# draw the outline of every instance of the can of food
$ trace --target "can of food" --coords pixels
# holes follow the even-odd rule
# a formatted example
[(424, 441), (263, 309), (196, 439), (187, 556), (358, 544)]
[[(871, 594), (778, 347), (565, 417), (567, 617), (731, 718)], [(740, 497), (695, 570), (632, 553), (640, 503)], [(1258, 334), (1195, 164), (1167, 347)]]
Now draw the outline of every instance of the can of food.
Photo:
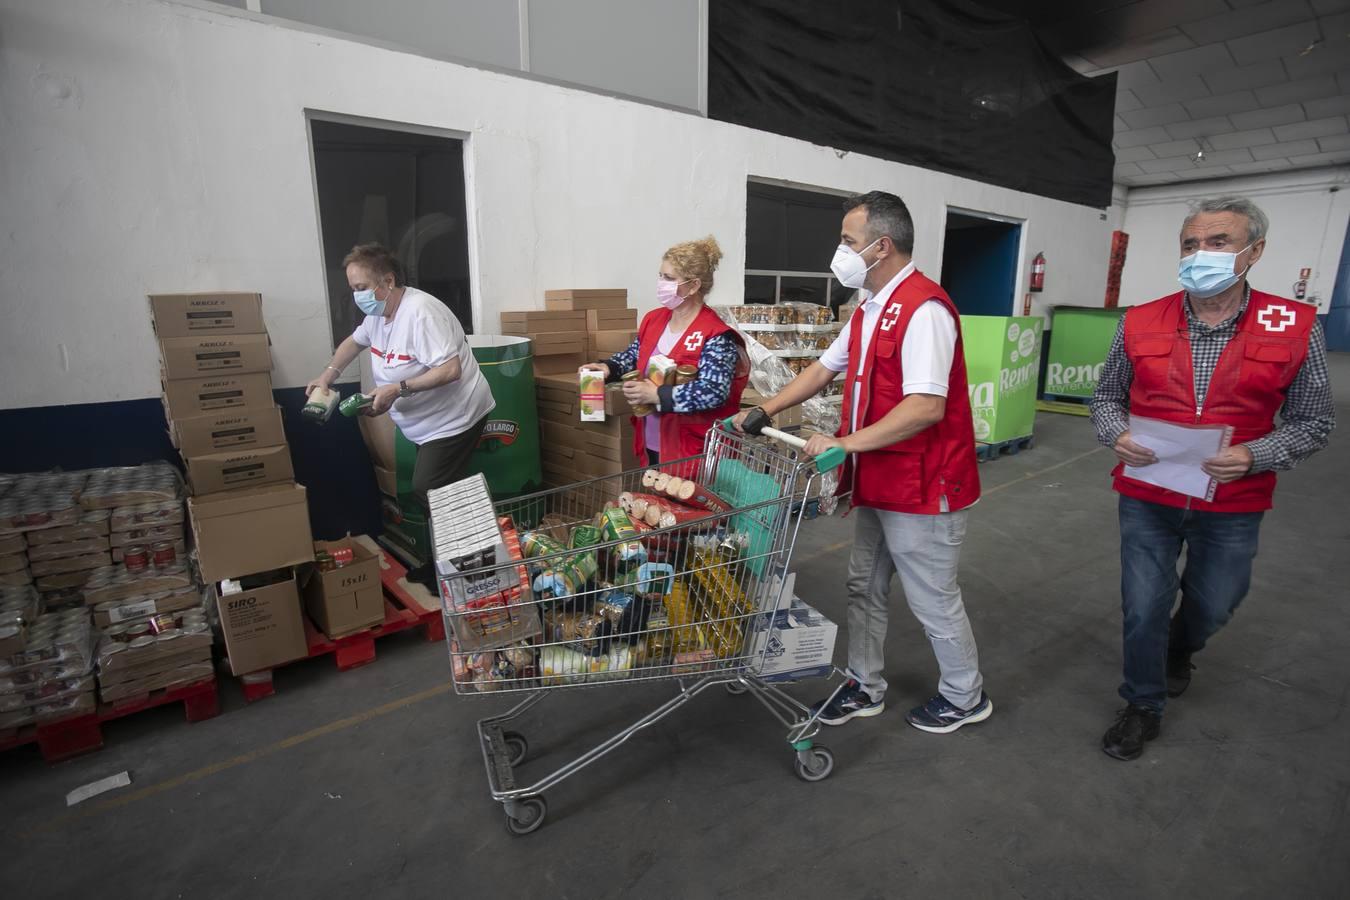
[(129, 637), (133, 639), (150, 633), (150, 627), (148, 623), (137, 623), (128, 627), (126, 632)]
[(676, 368), (675, 383), (677, 385), (685, 384), (697, 380), (699, 374), (697, 366), (693, 365), (681, 365)]
[(352, 563), (354, 558), (354, 551), (350, 548), (341, 548), (331, 551), (331, 556), (336, 567), (343, 567)]
[[(655, 412), (655, 406), (648, 404), (636, 404), (632, 406), (632, 411), (635, 416), (642, 417), (649, 415)], [(642, 380), (642, 374), (637, 369), (624, 374), (621, 378), (622, 381), (629, 382)]]
[(176, 551), (173, 542), (163, 541), (155, 543), (151, 546), (152, 558), (155, 568), (160, 569), (171, 565), (176, 562)]
[(145, 546), (139, 545), (125, 547), (123, 558), (124, 568), (129, 572), (143, 572), (149, 567), (151, 558), (149, 550)]

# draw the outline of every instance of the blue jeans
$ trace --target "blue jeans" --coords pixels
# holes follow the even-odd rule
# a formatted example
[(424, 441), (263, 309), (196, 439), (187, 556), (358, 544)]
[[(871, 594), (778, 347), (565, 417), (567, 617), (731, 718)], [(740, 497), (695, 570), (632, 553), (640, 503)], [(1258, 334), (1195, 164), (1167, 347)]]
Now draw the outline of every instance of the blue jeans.
[[(1124, 680), (1118, 692), (1128, 702), (1161, 713), (1166, 703), (1166, 669), (1168, 657), (1185, 657), (1202, 649), (1209, 638), (1228, 622), (1248, 592), (1263, 513), (1226, 513), (1180, 509), (1121, 496), (1118, 503), (1121, 544)], [(1179, 576), (1176, 565), (1185, 545), (1187, 562)], [(1181, 604), (1173, 616), (1178, 589), (1181, 593)]]

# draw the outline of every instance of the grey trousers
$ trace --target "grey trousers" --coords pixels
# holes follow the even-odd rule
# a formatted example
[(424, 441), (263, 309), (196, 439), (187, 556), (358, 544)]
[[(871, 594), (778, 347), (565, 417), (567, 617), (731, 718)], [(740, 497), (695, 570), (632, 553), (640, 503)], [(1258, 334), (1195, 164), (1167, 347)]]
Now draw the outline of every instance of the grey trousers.
[(940, 671), (939, 691), (951, 704), (966, 710), (978, 704), (984, 684), (979, 670), (977, 648), (957, 581), (959, 556), (967, 525), (967, 510), (930, 515), (916, 515), (856, 506), (852, 513), (855, 517), (855, 537), (848, 573), (848, 672), (874, 700), (882, 698), (887, 686), (884, 676), (884, 645), (888, 622), (888, 595), (892, 575), (897, 572), (910, 610), (920, 622), (932, 646)]

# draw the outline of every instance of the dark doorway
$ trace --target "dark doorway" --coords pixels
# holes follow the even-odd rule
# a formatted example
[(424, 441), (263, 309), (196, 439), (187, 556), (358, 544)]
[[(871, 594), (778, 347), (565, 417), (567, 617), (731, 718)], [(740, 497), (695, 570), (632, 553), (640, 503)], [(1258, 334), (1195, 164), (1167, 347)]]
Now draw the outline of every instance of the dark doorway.
[(407, 283), (437, 297), (451, 309), (467, 333), (474, 332), (470, 286), (463, 141), (451, 138), (315, 119), (310, 121), (329, 304), (334, 347), (353, 331), (361, 315), (352, 301), (341, 260), (356, 243), (378, 241), (393, 250), (404, 266)]
[(943, 257), (941, 282), (963, 315), (1014, 315), (1014, 310), (1021, 224), (982, 217), (978, 214), (948, 209)]
[(841, 286), (830, 271), (830, 262), (838, 244), (845, 195), (813, 191), (750, 180), (747, 188), (745, 303), (811, 302), (835, 308), (851, 298), (854, 292)]

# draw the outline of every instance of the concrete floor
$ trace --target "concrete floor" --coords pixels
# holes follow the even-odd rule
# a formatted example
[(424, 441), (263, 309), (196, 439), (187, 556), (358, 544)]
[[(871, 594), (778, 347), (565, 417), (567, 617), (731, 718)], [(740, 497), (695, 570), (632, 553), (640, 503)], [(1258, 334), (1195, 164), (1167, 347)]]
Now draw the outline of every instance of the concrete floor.
[[(1135, 764), (1118, 763), (1099, 752), (1098, 741), (1118, 705), (1119, 635), (1117, 537), (1107, 451), (1095, 449), (1087, 419), (1042, 414), (1035, 450), (981, 466), (987, 496), (972, 514), (962, 578), (996, 715), (951, 736), (929, 736), (904, 725), (903, 710), (934, 693), (936, 668), (920, 631), (898, 600), (888, 645), (889, 710), (822, 735), (837, 756), (836, 774), (819, 785), (796, 780), (780, 729), (750, 700), (712, 691), (548, 794), (549, 821), (531, 837), (511, 838), (489, 796), (471, 723), (503, 702), (448, 692), (445, 649), (402, 634), (382, 642), (374, 665), (339, 675), (323, 660), (282, 671), (276, 697), (245, 707), (234, 684), (225, 686), (225, 715), (190, 727), (170, 708), (110, 724), (101, 753), (49, 768), (28, 750), (0, 755), (0, 895), (8, 897), (379, 897), (761, 897), (815, 893), (839, 897), (1344, 897), (1350, 895), (1350, 720), (1347, 716), (1350, 577), (1350, 483), (1345, 430), (1350, 424), (1350, 356), (1333, 360), (1343, 429), (1331, 448), (1281, 482), (1277, 509), (1267, 517), (1252, 592), (1236, 619), (1199, 658), (1194, 686), (1168, 710), (1162, 736)], [(522, 774), (546, 772), (582, 739), (653, 707), (670, 690), (640, 686), (555, 693), (523, 723), (534, 755)], [(799, 593), (842, 622), (849, 520), (809, 522), (798, 545)], [(66, 791), (126, 768), (134, 784), (67, 811)], [(813, 682), (794, 689), (807, 700), (821, 692)]]

